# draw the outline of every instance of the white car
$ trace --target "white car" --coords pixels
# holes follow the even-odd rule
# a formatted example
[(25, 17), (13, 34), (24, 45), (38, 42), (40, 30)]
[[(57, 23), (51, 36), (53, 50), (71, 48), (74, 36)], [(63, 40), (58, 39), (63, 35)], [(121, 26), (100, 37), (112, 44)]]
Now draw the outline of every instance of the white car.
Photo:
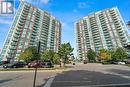
[(125, 64), (125, 62), (118, 62), (118, 64)]
[(3, 68), (3, 65), (0, 65), (0, 68)]

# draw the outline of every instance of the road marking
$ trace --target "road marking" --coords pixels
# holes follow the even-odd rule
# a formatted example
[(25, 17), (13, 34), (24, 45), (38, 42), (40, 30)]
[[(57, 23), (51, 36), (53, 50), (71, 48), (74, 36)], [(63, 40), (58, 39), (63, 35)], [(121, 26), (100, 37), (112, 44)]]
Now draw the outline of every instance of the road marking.
[(48, 80), (44, 86), (45, 87), (50, 87), (55, 77), (56, 76), (52, 77)]

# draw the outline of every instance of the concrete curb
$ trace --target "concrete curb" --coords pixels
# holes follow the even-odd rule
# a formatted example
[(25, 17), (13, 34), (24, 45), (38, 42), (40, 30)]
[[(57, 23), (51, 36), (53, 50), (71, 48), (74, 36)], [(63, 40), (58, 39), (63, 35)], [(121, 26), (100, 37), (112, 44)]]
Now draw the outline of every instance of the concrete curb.
[[(36, 70), (39, 72), (58, 72), (69, 71), (70, 69), (59, 70), (55, 69), (57, 70)], [(0, 73), (7, 72), (34, 72), (34, 70), (26, 70), (28, 71), (24, 70), (17, 70), (15, 71), (0, 71)]]

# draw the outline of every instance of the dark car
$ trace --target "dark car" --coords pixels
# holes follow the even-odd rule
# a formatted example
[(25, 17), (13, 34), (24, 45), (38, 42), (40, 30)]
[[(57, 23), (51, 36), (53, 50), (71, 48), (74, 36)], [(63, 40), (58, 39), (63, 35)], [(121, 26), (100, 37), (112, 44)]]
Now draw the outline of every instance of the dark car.
[(28, 68), (33, 68), (38, 67), (39, 68), (43, 66), (44, 62), (40, 60), (37, 61), (36, 59), (35, 61), (33, 61), (29, 63), (28, 64)]
[(52, 61), (44, 61), (43, 67), (46, 68), (50, 68), (54, 67)]
[(0, 65), (2, 65), (2, 62), (0, 62)]
[(124, 62), (127, 64), (130, 64), (130, 59)]
[(6, 64), (3, 65), (3, 68), (21, 68), (25, 66), (26, 64), (26, 62), (18, 61), (20, 62), (15, 62), (11, 64), (10, 63)]

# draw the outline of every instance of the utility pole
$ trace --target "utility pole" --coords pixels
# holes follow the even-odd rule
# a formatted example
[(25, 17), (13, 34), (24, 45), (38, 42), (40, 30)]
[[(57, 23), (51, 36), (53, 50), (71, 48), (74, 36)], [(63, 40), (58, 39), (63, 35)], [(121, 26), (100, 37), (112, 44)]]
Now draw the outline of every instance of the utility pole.
[[(33, 83), (33, 87), (35, 87), (36, 80), (37, 74), (37, 63), (35, 69), (34, 79)], [(41, 44), (39, 40), (38, 44), (37, 51), (38, 56), (40, 53), (40, 44)], [(37, 62), (38, 62), (38, 58), (37, 57), (36, 64)]]

